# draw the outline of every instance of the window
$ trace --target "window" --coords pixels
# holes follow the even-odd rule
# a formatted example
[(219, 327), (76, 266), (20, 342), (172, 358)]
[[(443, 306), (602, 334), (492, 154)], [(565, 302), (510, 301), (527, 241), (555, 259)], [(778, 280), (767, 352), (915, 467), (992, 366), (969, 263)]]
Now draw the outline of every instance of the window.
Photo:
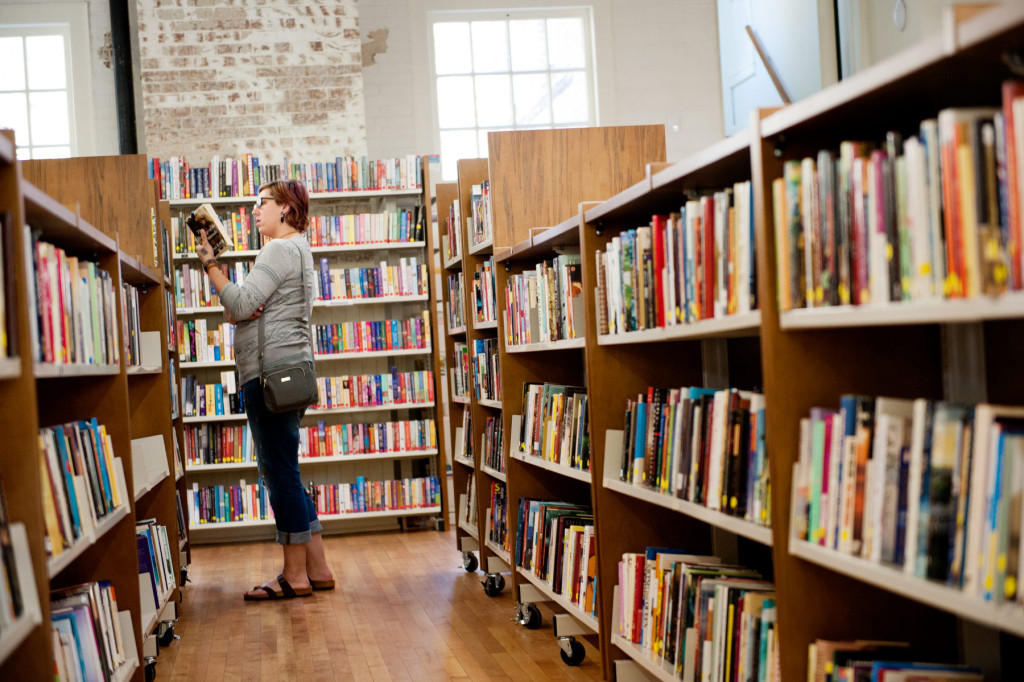
[(430, 14), (437, 119), (443, 176), (444, 180), (455, 180), (457, 159), (485, 157), (487, 153), (487, 133), (492, 131), (587, 126), (596, 124), (592, 51), (590, 35), (590, 15), (587, 9), (453, 13), (439, 12)]
[[(0, 128), (14, 129), (19, 159), (59, 158), (91, 153), (91, 135), (79, 133), (91, 125), (88, 74), (88, 35), (83, 33), (88, 24), (86, 3), (55, 3), (40, 6), (10, 5), (0, 7), (0, 64), (5, 65), (0, 71)], [(85, 61), (77, 61), (86, 67), (72, 70), (72, 55), (79, 59), (84, 45)]]

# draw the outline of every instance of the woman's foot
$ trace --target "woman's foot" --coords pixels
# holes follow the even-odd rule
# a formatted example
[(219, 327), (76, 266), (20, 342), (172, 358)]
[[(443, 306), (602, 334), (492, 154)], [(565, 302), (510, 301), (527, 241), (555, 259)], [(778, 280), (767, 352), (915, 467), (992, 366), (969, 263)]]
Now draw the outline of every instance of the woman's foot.
[(276, 579), (272, 580), (245, 592), (243, 598), (248, 601), (255, 601), (287, 599), (310, 596), (313, 590), (312, 585), (307, 580), (304, 584), (297, 580), (294, 583), (286, 580), (283, 575), (279, 575)]

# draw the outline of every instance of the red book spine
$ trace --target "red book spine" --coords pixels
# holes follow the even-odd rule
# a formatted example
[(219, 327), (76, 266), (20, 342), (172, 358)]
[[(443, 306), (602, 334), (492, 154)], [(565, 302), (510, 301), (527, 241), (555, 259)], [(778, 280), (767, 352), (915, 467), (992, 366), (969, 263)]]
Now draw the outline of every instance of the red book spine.
[(666, 327), (664, 303), (665, 237), (665, 231), (668, 217), (664, 215), (653, 215), (651, 221), (653, 237), (654, 279), (656, 311), (656, 323), (658, 327)]
[(701, 246), (703, 265), (703, 290), (702, 301), (703, 314), (702, 319), (710, 319), (714, 317), (715, 284), (716, 283), (714, 225), (714, 203), (712, 198), (704, 196), (701, 200), (702, 218), (702, 242)]

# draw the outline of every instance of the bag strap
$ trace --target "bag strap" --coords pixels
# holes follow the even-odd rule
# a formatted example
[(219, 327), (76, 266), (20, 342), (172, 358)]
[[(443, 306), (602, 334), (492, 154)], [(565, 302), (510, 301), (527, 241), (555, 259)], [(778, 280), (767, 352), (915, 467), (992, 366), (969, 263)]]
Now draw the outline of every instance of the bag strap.
[[(264, 329), (264, 321), (262, 313), (258, 319), (258, 347), (259, 375), (262, 382), (264, 376), (264, 363), (263, 363), (265, 334)], [(306, 279), (303, 255), (300, 248), (296, 246), (299, 251), (300, 269), (302, 285), (302, 290), (303, 300), (306, 296)], [(311, 355), (314, 349), (312, 334), (311, 325), (307, 323), (306, 328), (308, 341)], [(308, 319), (307, 322), (312, 322)]]

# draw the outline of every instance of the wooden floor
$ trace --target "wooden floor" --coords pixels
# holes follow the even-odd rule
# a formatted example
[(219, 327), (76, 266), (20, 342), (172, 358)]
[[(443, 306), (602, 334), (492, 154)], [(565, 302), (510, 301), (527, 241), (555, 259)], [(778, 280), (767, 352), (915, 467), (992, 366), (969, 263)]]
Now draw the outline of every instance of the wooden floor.
[(192, 551), (191, 582), (187, 585), (176, 631), (182, 638), (159, 652), (156, 680), (222, 681), (341, 680), (565, 680), (602, 679), (598, 652), (587, 643), (588, 658), (576, 669), (563, 664), (551, 626), (550, 611), (542, 604), (543, 627), (532, 631), (510, 621), (516, 607), (510, 584), (497, 598), (486, 597), (480, 583), (482, 573), (466, 574), (452, 532), (425, 531), (326, 537), (327, 556), (338, 581), (338, 589), (308, 598), (272, 603), (243, 602), (242, 591), (279, 574), (281, 557), (280, 546), (271, 543), (198, 546)]

